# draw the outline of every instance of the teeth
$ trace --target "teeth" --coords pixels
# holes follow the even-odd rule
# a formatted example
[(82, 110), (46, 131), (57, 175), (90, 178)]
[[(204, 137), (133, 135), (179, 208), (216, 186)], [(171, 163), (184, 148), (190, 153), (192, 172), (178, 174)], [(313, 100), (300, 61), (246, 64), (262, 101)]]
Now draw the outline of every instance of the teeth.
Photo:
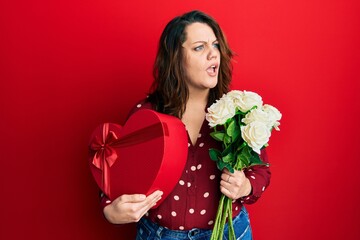
[(215, 65), (211, 65), (209, 68), (210, 71), (214, 73), (216, 72), (217, 66)]

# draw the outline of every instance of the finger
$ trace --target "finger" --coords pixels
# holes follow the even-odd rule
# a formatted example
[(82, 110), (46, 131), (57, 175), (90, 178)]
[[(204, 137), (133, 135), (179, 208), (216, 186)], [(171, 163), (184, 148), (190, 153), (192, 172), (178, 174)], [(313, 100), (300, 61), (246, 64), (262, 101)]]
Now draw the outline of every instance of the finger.
[(245, 176), (243, 170), (239, 171), (236, 171), (236, 169), (233, 175), (236, 177), (240, 177)]
[(228, 181), (231, 176), (232, 175), (230, 175), (227, 173), (222, 173), (221, 175), (221, 179), (225, 181)]
[(230, 176), (231, 172), (226, 168), (224, 168), (223, 171), (223, 173), (229, 174)]
[(225, 186), (220, 186), (220, 191), (226, 196), (232, 199), (236, 198), (235, 197), (233, 193), (232, 193), (230, 189), (223, 187)]
[(229, 190), (230, 190), (234, 189), (234, 185), (233, 184), (223, 180), (221, 180), (220, 183), (220, 187), (223, 187)]
[(149, 209), (156, 205), (156, 204), (162, 197), (162, 192), (161, 195), (156, 194), (156, 198), (150, 198), (148, 197), (146, 201), (145, 200), (141, 207), (140, 212), (141, 210), (142, 214), (143, 216), (147, 211), (148, 213)]
[(155, 198), (159, 198), (158, 197), (163, 195), (163, 192), (159, 190), (157, 190), (155, 191), (146, 197), (151, 199)]
[(141, 202), (139, 202), (139, 208), (143, 209), (150, 208), (155, 205), (156, 202), (162, 198), (163, 192), (158, 190), (147, 196), (145, 200)]
[(144, 201), (146, 199), (146, 195), (142, 194), (123, 194), (125, 195), (121, 195), (117, 200), (119, 200), (119, 202), (126, 203), (136, 203)]
[(151, 199), (156, 198), (159, 196), (160, 196), (164, 193), (163, 192), (158, 190), (154, 192), (147, 197), (143, 194), (126, 194), (122, 195), (119, 197), (119, 201), (124, 203), (128, 202), (129, 203), (139, 203), (144, 201), (148, 199), (149, 198), (150, 200), (148, 201), (151, 201)]

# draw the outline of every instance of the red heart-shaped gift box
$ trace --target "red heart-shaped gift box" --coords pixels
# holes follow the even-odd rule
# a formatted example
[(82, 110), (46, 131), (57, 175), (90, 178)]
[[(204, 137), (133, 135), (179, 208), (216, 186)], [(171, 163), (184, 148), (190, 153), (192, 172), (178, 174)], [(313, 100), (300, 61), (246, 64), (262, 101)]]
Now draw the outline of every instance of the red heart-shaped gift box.
[(117, 124), (111, 123), (104, 123), (97, 127), (92, 134), (89, 146), (90, 150), (89, 164), (93, 176), (100, 189), (112, 200), (123, 194), (135, 194), (139, 193), (148, 195), (157, 190), (163, 191), (163, 195), (162, 199), (158, 201), (157, 206), (168, 196), (175, 186), (180, 178), (187, 159), (188, 145), (188, 138), (184, 124), (178, 118), (147, 109), (142, 109), (132, 114), (123, 127)]

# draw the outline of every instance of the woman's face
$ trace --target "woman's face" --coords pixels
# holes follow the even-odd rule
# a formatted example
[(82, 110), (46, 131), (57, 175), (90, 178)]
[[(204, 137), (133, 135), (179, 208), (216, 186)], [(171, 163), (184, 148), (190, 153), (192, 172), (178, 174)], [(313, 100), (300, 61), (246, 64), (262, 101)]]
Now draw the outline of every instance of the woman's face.
[(185, 28), (186, 36), (186, 41), (182, 44), (184, 56), (183, 62), (185, 71), (186, 78), (185, 80), (190, 92), (202, 90), (208, 90), (215, 87), (218, 81), (218, 75), (220, 63), (220, 54), (218, 42), (212, 29), (207, 24), (201, 23), (192, 23)]

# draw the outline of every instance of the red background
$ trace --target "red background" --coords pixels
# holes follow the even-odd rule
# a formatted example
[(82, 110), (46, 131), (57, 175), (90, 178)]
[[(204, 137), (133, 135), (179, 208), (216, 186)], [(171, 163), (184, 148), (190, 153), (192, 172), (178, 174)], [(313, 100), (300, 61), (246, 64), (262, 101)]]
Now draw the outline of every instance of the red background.
[(262, 95), (265, 102), (278, 107), (283, 114), (280, 131), (273, 135), (268, 149), (273, 173), (271, 187), (256, 204), (249, 207), (255, 240), (340, 239), (360, 239), (360, 190), (358, 149), (360, 144), (359, 109), (360, 51), (359, 2), (355, 0), (299, 1), (272, 0), (202, 1), (198, 0), (164, 1), (75, 0), (51, 1), (40, 0), (26, 1), (15, 0), (0, 2), (0, 133), (1, 158), (0, 239), (134, 239), (134, 225), (114, 226), (104, 220), (98, 207), (97, 190), (87, 165), (87, 145), (90, 133), (101, 122), (123, 122), (131, 106), (139, 99), (144, 97), (152, 80), (151, 71), (159, 36), (166, 23), (174, 16), (193, 9), (203, 10), (216, 18), (227, 35), (230, 45), (237, 54), (235, 59), (233, 88), (255, 91)]

